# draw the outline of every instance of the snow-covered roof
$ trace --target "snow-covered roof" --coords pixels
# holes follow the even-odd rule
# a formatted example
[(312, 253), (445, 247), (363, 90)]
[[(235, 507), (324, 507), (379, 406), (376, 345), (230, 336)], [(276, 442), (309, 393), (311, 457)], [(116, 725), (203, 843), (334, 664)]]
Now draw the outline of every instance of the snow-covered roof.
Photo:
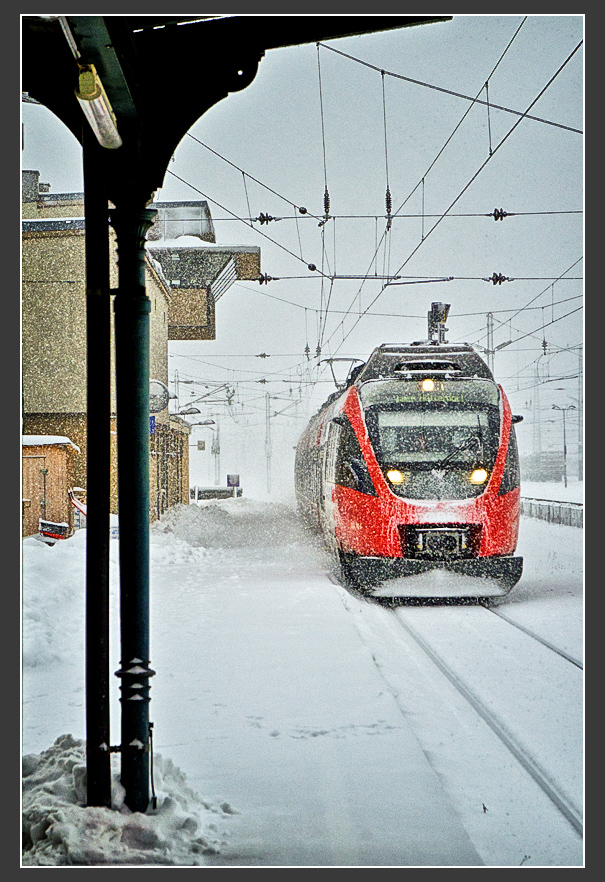
[(29, 446), (62, 445), (70, 445), (79, 453), (81, 452), (79, 447), (75, 444), (66, 436), (50, 435), (22, 435), (22, 446)]
[(182, 235), (175, 239), (162, 239), (145, 242), (146, 246), (149, 250), (190, 249), (200, 250), (200, 252), (221, 253), (233, 252), (256, 253), (260, 253), (260, 246), (238, 244), (240, 245), (208, 243), (199, 239), (198, 237), (189, 235)]

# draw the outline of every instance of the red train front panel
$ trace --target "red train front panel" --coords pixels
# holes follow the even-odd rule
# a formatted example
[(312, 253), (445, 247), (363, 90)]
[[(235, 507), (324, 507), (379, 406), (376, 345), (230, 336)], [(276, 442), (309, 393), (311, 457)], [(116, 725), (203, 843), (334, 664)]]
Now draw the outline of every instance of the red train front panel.
[[(413, 556), (406, 544), (419, 536), (408, 529), (416, 525), (430, 525), (435, 528), (459, 525), (476, 525), (475, 533), (470, 536), (474, 544), (465, 554), (477, 557), (511, 555), (516, 549), (518, 534), (520, 491), (518, 484), (507, 492), (500, 493), (511, 433), (512, 417), (508, 401), (500, 387), (500, 431), (495, 461), (484, 490), (476, 498), (455, 500), (411, 500), (398, 497), (392, 490), (378, 461), (369, 436), (357, 388), (353, 385), (335, 406), (349, 421), (355, 433), (371, 482), (373, 494), (363, 492), (338, 482), (327, 481), (324, 486), (323, 531), (330, 544), (343, 551), (366, 557), (400, 558)], [(336, 412), (331, 407), (324, 415), (322, 427), (324, 442), (329, 432), (329, 425)], [(330, 450), (325, 450), (324, 456), (330, 457)]]

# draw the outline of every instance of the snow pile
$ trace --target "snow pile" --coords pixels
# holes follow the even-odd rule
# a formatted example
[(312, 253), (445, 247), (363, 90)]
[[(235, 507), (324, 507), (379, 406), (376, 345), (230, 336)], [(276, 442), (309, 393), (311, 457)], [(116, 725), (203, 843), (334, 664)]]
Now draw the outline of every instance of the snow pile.
[(68, 865), (204, 865), (204, 855), (219, 853), (219, 844), (213, 837), (212, 816), (233, 813), (228, 805), (213, 806), (201, 801), (188, 786), (184, 774), (171, 762), (155, 754), (153, 766), (157, 808), (145, 814), (131, 812), (124, 804), (124, 791), (118, 780), (117, 768), (112, 771), (112, 807), (86, 807), (86, 769), (85, 744), (69, 735), (58, 737), (52, 747), (38, 755), (28, 755), (23, 758), (23, 865), (63, 866)]
[[(22, 603), (22, 657), (24, 666), (43, 665), (63, 657), (68, 653), (81, 655), (84, 614), (85, 555), (86, 530), (77, 531), (71, 539), (59, 542), (52, 546), (32, 537), (23, 540), (23, 561), (22, 576), (24, 588)], [(47, 588), (49, 567), (60, 574), (60, 579), (53, 580), (52, 591)]]
[(293, 509), (285, 504), (268, 504), (241, 498), (214, 501), (206, 504), (177, 505), (168, 510), (152, 528), (152, 536), (171, 534), (178, 540), (194, 548), (232, 548), (251, 547), (266, 548), (300, 542), (302, 535), (301, 524)]

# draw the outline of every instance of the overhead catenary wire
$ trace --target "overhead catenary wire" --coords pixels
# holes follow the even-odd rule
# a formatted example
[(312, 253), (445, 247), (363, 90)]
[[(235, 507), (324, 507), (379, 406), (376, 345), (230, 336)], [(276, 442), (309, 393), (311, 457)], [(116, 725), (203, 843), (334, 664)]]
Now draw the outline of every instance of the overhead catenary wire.
[[(319, 220), (321, 219), (310, 213), (306, 207), (297, 205), (295, 202), (287, 198), (242, 169), (195, 136), (190, 132), (186, 132), (187, 136), (197, 143), (240, 172), (246, 175), (251, 180), (263, 187), (285, 202), (305, 216), (309, 216)], [(230, 212), (229, 212), (234, 219), (246, 221)]]
[[(435, 165), (469, 113), (473, 105), (471, 105), (465, 112), (437, 154), (432, 161), (422, 177), (420, 182), (412, 189), (395, 214), (398, 214), (417, 189), (420, 184), (422, 185), (422, 235), (421, 242), (425, 241), (424, 224), (424, 193), (425, 179), (428, 174)], [(494, 73), (511, 46), (526, 20), (526, 16), (519, 25), (500, 57), (492, 69), (490, 76)], [(350, 308), (351, 310), (356, 298), (360, 300), (361, 294), (361, 288), (351, 304)], [(380, 243), (377, 243), (375, 253), (371, 265), (375, 259)], [(364, 316), (360, 309), (358, 321)], [(340, 325), (344, 329), (343, 321)], [(345, 338), (343, 334), (343, 343)], [(357, 321), (353, 327), (358, 323)]]
[[(534, 297), (523, 307), (517, 309), (511, 317), (511, 320), (526, 309), (548, 290), (550, 289), (547, 287), (541, 291)], [(556, 277), (554, 281), (561, 281), (567, 279), (567, 273), (575, 267), (584, 257), (580, 257), (573, 263), (562, 273)]]
[[(306, 215), (300, 215), (295, 212), (294, 218), (297, 222), (297, 230), (298, 228), (298, 221), (306, 218), (312, 216), (308, 214)], [(291, 278), (317, 278), (318, 273), (313, 275), (296, 277), (297, 276), (283, 276), (284, 279)], [(420, 216), (429, 218), (432, 217), (443, 218), (443, 214), (431, 215), (425, 215), (424, 210)], [(369, 316), (374, 314), (379, 315), (391, 315), (388, 313), (372, 313), (370, 309), (368, 309), (363, 313)], [(322, 285), (329, 277), (332, 282), (336, 279), (336, 274), (332, 274), (334, 275), (323, 277), (322, 275)], [(548, 214), (571, 213), (571, 212), (556, 212), (535, 212), (535, 214), (541, 213)], [(326, 327), (327, 311), (324, 311), (324, 322), (323, 324), (324, 332)], [(458, 214), (454, 212), (449, 212), (447, 216), (450, 217), (463, 216)], [(332, 314), (340, 314), (341, 311), (330, 308), (329, 311)], [(263, 291), (256, 289), (257, 293), (260, 293), (264, 296), (272, 296)], [(250, 216), (249, 220), (252, 220), (252, 213), (250, 209), (249, 200), (248, 201), (248, 208)], [(299, 306), (299, 308), (312, 308), (307, 305), (307, 307), (301, 305), (295, 304), (291, 304), (294, 306)], [(231, 219), (240, 221), (241, 219), (234, 215)], [(246, 182), (246, 177), (244, 172), (242, 172), (244, 179), (244, 187)], [(523, 212), (519, 214), (534, 214), (534, 212)], [(477, 215), (468, 213), (464, 216), (479, 216)], [(369, 280), (374, 277), (368, 274), (367, 279)], [(302, 255), (302, 245), (300, 251), (301, 249), (300, 259), (303, 260)], [(402, 218), (407, 216), (409, 216), (402, 214), (398, 216)], [(367, 215), (370, 217), (381, 217), (379, 216)], [(265, 237), (271, 241), (275, 241), (269, 237)], [(337, 215), (331, 215), (333, 220)], [(415, 216), (417, 217), (420, 215), (409, 215), (411, 217)], [(348, 215), (342, 215), (342, 217), (349, 217)], [(492, 215), (484, 215), (483, 216), (489, 217)], [(279, 300), (283, 298), (276, 298), (274, 299)], [(299, 235), (299, 245), (300, 243), (300, 233)], [(350, 217), (358, 217), (352, 215)], [(489, 103), (488, 106), (488, 113), (489, 111)], [(579, 212), (572, 212), (574, 213), (581, 213)], [(515, 214), (510, 212), (509, 214)], [(362, 215), (358, 216), (362, 218)], [(274, 243), (278, 245), (280, 243)], [(464, 278), (470, 278), (469, 276)], [(562, 301), (556, 301), (559, 302), (564, 302)], [(293, 205), (295, 203), (290, 203)], [(330, 287), (330, 292), (332, 289)], [(363, 277), (364, 279), (367, 277)], [(285, 300), (282, 302), (286, 302)], [(385, 159), (386, 161), (386, 154)], [(306, 319), (306, 312), (305, 317)]]
[[(523, 120), (526, 114), (524, 114), (517, 120), (496, 146), (493, 151), (481, 164), (448, 207), (427, 233), (427, 237), (434, 231), (451, 209), (458, 201), (500, 149), (517, 128)], [(581, 41), (557, 70), (528, 106), (526, 113), (533, 107), (569, 62), (582, 45)], [(403, 269), (422, 245), (422, 241), (412, 251), (398, 269), (397, 273)], [(341, 346), (359, 322), (363, 315), (355, 320), (352, 327), (344, 337)], [(384, 287), (371, 302), (367, 308), (371, 307), (382, 294)]]
[[(208, 201), (212, 202), (217, 205), (223, 210), (228, 212), (235, 218), (241, 221), (255, 230), (255, 232), (262, 236), (293, 257), (298, 261), (306, 262), (303, 258), (293, 252), (288, 248), (270, 237), (262, 231), (255, 228), (248, 222), (234, 213), (193, 184), (174, 172), (170, 168), (166, 172), (202, 196)], [(316, 272), (321, 276), (321, 271), (318, 270), (315, 264), (309, 263), (308, 267), (311, 272)]]
[[(532, 303), (539, 299), (542, 295), (552, 288), (552, 285), (549, 285), (533, 297), (525, 306), (512, 310), (513, 314), (509, 317), (508, 321), (511, 322), (518, 315), (530, 308)], [(579, 280), (575, 277), (568, 277), (567, 274), (584, 258), (580, 257), (558, 276), (556, 277), (554, 281), (572, 280)], [(584, 295), (577, 295), (577, 298), (571, 298), (573, 299), (582, 298)], [(542, 309), (542, 307), (536, 307), (534, 308)]]
[[(561, 210), (513, 211), (504, 211), (504, 216), (511, 217), (584, 214), (583, 209)], [(337, 214), (331, 213), (330, 218), (334, 220), (361, 220), (365, 219), (377, 221), (384, 219), (385, 215), (367, 214)], [(422, 211), (418, 213), (413, 212), (392, 214), (392, 220), (398, 220), (440, 217), (441, 213), (427, 213)], [(213, 221), (222, 223), (229, 222), (242, 222), (249, 224), (257, 221), (261, 218), (252, 216), (244, 217), (234, 213), (227, 217), (213, 217)], [(494, 218), (494, 212), (450, 212), (447, 218)], [(293, 220), (297, 222), (307, 220), (317, 220), (315, 216), (308, 213), (304, 215), (297, 214), (272, 218), (264, 217), (265, 223), (270, 220), (277, 221)], [(179, 218), (183, 220), (200, 220), (194, 216)]]
[[(462, 93), (389, 71), (384, 71), (385, 74), (391, 77), (403, 80), (411, 83), (478, 104), (487, 105), (488, 101), (483, 101), (477, 97), (473, 98)], [(493, 109), (499, 110), (545, 124), (563, 129), (579, 134), (583, 134), (582, 130), (554, 121), (530, 115), (526, 112), (491, 103)], [(377, 66), (349, 54), (332, 46), (322, 43), (318, 44), (323, 48), (345, 57), (352, 61), (377, 71), (381, 70)]]
[[(315, 312), (319, 312), (318, 308), (311, 307), (305, 304), (298, 303), (269, 293), (259, 288), (252, 288), (246, 285), (240, 283), (236, 283), (237, 288), (243, 288), (267, 298), (272, 299), (305, 311)], [(404, 318), (415, 319), (424, 319), (425, 315), (417, 315), (398, 312), (397, 313), (385, 312), (367, 312), (367, 316)], [(485, 315), (485, 311), (473, 311), (475, 312), (456, 313), (457, 318)], [(582, 299), (583, 295), (579, 294), (569, 298), (565, 298), (554, 302), (554, 306), (578, 299)], [(501, 313), (515, 312), (515, 309), (502, 309), (498, 310), (490, 310), (495, 315)], [(332, 314), (348, 313), (348, 310), (331, 309)], [(528, 310), (540, 309), (542, 307), (534, 307), (528, 306)], [(442, 279), (434, 281), (444, 281)]]

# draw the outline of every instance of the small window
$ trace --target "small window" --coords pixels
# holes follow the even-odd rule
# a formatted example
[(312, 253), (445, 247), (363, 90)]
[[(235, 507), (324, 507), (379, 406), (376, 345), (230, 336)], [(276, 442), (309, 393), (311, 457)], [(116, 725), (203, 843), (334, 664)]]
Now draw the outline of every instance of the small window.
[(503, 475), (498, 495), (502, 495), (516, 489), (520, 484), (520, 474), (518, 450), (514, 425), (511, 425), (507, 453)]
[(377, 495), (372, 481), (357, 437), (353, 428), (346, 416), (342, 425), (331, 424), (330, 433), (334, 432), (335, 447), (333, 455), (328, 454), (333, 470), (333, 477), (329, 475), (328, 480), (332, 480), (338, 485), (359, 491), (368, 495)]

